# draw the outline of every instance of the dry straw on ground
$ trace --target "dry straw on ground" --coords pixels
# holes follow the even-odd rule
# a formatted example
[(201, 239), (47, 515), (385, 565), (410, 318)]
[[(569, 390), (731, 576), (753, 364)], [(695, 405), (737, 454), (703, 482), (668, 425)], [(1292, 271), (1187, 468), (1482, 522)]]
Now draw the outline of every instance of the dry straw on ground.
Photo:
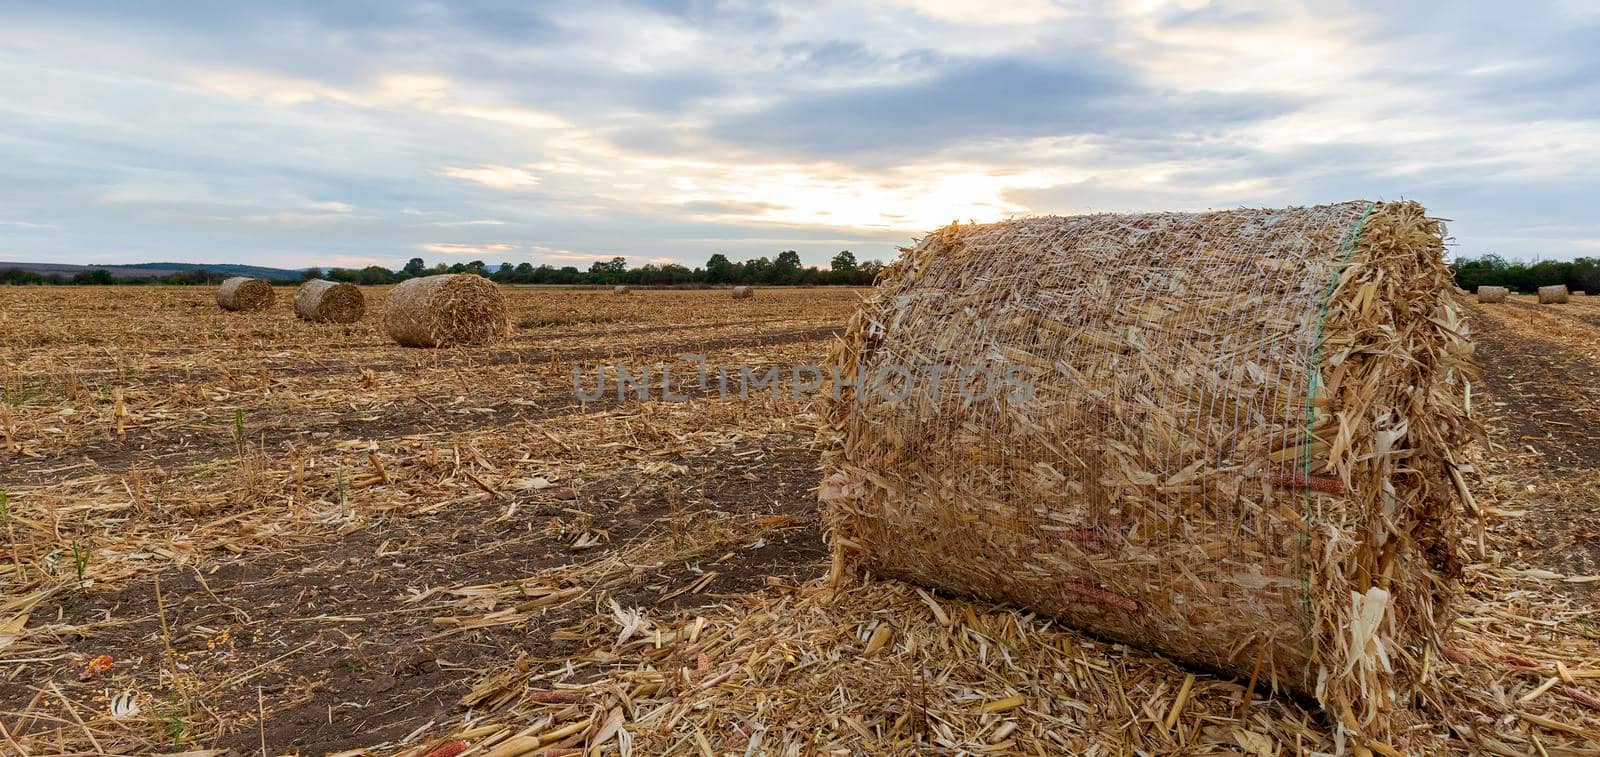
[(1505, 302), (1509, 294), (1509, 290), (1505, 287), (1495, 286), (1479, 286), (1477, 289), (1477, 301), (1481, 303), (1501, 303)]
[(359, 287), (350, 283), (338, 283), (319, 279), (306, 282), (299, 287), (294, 298), (294, 308), (296, 315), (302, 319), (315, 322), (352, 323), (360, 320), (364, 313), (364, 296)]
[(749, 286), (735, 286), (732, 290), (732, 297), (735, 299), (743, 299), (753, 297), (754, 291), (753, 287)]
[(1049, 217), (941, 229), (899, 260), (853, 319), (830, 365), (865, 380), (823, 407), (824, 496), (838, 567), (849, 565), (961, 593), (1016, 603), (1097, 633), (1317, 698), (1342, 728), (1378, 745), (1400, 736), (1407, 718), (1393, 706), (1423, 688), (1457, 581), (1454, 466), (1472, 431), (1462, 401), (1472, 352), (1444, 262), (1440, 224), (1415, 203), (1353, 203), (1307, 208), (1209, 213)]
[(1564, 304), (1568, 302), (1569, 297), (1568, 288), (1564, 285), (1551, 285), (1539, 287), (1538, 292), (1538, 300), (1540, 304)]
[(510, 328), (506, 301), (498, 286), (485, 278), (471, 274), (443, 274), (408, 280), (398, 285), (388, 296), (384, 305), (384, 327), (389, 336), (401, 345), (411, 347), (443, 347), (492, 343), (503, 338)]
[(246, 277), (233, 277), (225, 280), (219, 287), (216, 294), (217, 304), (225, 310), (234, 311), (254, 311), (267, 309), (272, 305), (275, 295), (272, 286), (264, 280)]

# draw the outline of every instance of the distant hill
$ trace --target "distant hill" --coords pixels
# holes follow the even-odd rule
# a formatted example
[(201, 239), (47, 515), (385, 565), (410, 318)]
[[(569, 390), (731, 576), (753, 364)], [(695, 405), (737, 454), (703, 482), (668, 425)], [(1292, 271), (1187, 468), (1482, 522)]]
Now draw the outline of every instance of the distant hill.
[(164, 277), (172, 274), (201, 269), (224, 275), (247, 276), (268, 279), (294, 280), (300, 277), (302, 271), (238, 264), (153, 263), (98, 265), (83, 265), (0, 261), (0, 270), (14, 268), (46, 275), (52, 273), (67, 276), (102, 268), (110, 272), (113, 277), (124, 278)]

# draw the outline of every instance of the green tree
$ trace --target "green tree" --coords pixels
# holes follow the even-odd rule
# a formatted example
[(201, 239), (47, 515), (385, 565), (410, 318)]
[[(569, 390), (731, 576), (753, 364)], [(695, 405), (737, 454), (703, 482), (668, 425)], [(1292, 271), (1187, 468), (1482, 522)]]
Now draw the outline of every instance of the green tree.
[(764, 256), (744, 262), (739, 278), (742, 283), (766, 283), (772, 281), (773, 263), (767, 257)]
[(590, 273), (622, 274), (627, 270), (626, 259), (620, 256), (611, 258), (609, 261), (595, 261), (590, 268)]
[(424, 260), (420, 257), (412, 257), (405, 265), (402, 270), (404, 274), (410, 277), (418, 277), (426, 274), (427, 268)]
[(707, 283), (727, 283), (734, 280), (734, 264), (722, 253), (715, 253), (710, 258), (705, 267), (705, 275)]
[(832, 258), (831, 264), (831, 270), (836, 273), (845, 274), (854, 273), (857, 269), (857, 262), (855, 256), (848, 249), (840, 252)]
[(1569, 288), (1575, 291), (1584, 291), (1590, 294), (1600, 294), (1600, 258), (1578, 258), (1573, 261), (1571, 273), (1569, 275)]
[(626, 259), (620, 256), (612, 258), (608, 261), (594, 261), (589, 270), (592, 282), (601, 284), (618, 283), (624, 281), (627, 270)]
[(674, 263), (664, 264), (661, 268), (661, 272), (664, 282), (670, 284), (686, 283), (694, 280), (694, 272), (680, 264)]
[(302, 272), (300, 278), (301, 282), (314, 280), (323, 278), (323, 273), (321, 267), (309, 267)]
[(381, 266), (374, 265), (363, 268), (359, 273), (358, 280), (362, 285), (376, 285), (392, 283), (395, 281), (395, 276), (390, 270)]
[(884, 265), (881, 261), (875, 260), (870, 260), (858, 266), (858, 283), (868, 284), (872, 283), (883, 269)]
[(770, 280), (775, 283), (795, 283), (802, 265), (799, 255), (796, 251), (790, 250), (780, 253), (773, 265)]

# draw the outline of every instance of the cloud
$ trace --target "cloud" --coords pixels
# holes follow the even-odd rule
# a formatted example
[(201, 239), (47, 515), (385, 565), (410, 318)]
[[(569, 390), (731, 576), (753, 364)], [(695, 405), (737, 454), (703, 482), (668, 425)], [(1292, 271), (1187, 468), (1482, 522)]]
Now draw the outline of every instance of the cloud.
[(758, 112), (726, 119), (713, 129), (714, 136), (733, 143), (761, 145), (791, 153), (837, 155), (868, 161), (904, 160), (967, 140), (993, 142), (1050, 135), (1065, 136), (1119, 132), (1148, 136), (1177, 136), (1253, 122), (1293, 110), (1287, 97), (1231, 97), (1210, 93), (1153, 92), (1142, 86), (1128, 68), (1084, 55), (1072, 57), (1069, 65), (1048, 65), (1020, 58), (960, 62), (940, 69), (936, 74), (912, 83), (855, 88), (779, 104)]
[(0, 240), (40, 259), (79, 263), (146, 258), (213, 260), (218, 248), (245, 262), (309, 265), (350, 258), (400, 264), (414, 252), (578, 263), (619, 255), (700, 264), (715, 250), (740, 259), (793, 248), (822, 265), (840, 248), (882, 260), (926, 229), (956, 218), (986, 220), (1027, 213), (1278, 205), (1366, 197), (1415, 197), (1452, 222), (1462, 254), (1492, 251), (1514, 256), (1593, 254), (1600, 128), (1600, 12), (1573, 2), (1422, 4), (1232, 0), (1083, 4), (1030, 0), (981, 9), (951, 0), (883, 0), (846, 4), (774, 0), (462, 1), (218, 2), (187, 6), (72, 0), (11, 8), (0, 42), (0, 219)]
[(275, 213), (251, 214), (237, 216), (225, 220), (234, 220), (238, 222), (252, 224), (262, 224), (291, 227), (307, 227), (346, 222), (349, 218), (341, 213), (312, 213), (279, 212)]
[(417, 246), (422, 251), (438, 254), (453, 255), (482, 255), (492, 253), (505, 253), (519, 249), (516, 245), (504, 243), (474, 244), (452, 243), (424, 243)]
[(571, 122), (552, 114), (524, 108), (453, 106), (444, 109), (443, 112), (480, 120), (532, 129), (554, 129), (571, 127)]
[(1067, 16), (1068, 12), (1065, 8), (1047, 0), (1015, 0), (1002, 4), (977, 4), (960, 0), (895, 0), (895, 4), (910, 8), (934, 18), (955, 24), (1000, 25), (1015, 25), (1034, 24)]
[(441, 174), (498, 189), (514, 189), (532, 187), (540, 183), (540, 178), (523, 169), (506, 166), (482, 166), (477, 168), (448, 167), (441, 170)]

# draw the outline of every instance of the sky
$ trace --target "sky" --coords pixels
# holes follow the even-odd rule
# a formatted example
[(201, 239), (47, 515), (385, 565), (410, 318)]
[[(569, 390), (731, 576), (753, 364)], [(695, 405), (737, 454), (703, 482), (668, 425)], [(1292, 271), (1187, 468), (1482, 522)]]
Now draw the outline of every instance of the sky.
[(507, 1), (319, 0), (0, 3), (0, 260), (73, 263), (228, 262), (290, 267), (482, 261), (586, 266), (597, 258), (700, 266), (716, 251), (738, 260), (795, 249), (807, 263), (824, 265), (840, 249), (886, 261), (926, 231), (954, 220), (982, 222), (1033, 214), (1272, 207), (1368, 199), (1415, 199), (1449, 222), (1453, 254), (1555, 259), (1600, 255), (1600, 4), (1585, 2), (1246, 2), (864, 1), (775, 0)]

